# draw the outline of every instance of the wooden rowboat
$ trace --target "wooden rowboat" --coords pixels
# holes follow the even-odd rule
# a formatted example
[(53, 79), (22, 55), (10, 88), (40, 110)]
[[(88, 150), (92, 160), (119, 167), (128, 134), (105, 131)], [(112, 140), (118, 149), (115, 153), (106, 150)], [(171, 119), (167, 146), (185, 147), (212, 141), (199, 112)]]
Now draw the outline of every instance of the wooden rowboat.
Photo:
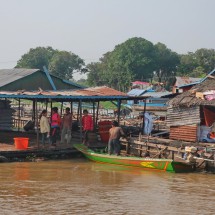
[(194, 170), (193, 166), (188, 164), (184, 162), (181, 162), (175, 161), (171, 159), (164, 159), (144, 158), (140, 157), (124, 156), (108, 155), (110, 154), (100, 153), (96, 152), (90, 149), (86, 146), (82, 144), (73, 144), (76, 149), (84, 154), (84, 156), (93, 161), (112, 164), (122, 165), (136, 167), (147, 168), (160, 170), (170, 172), (178, 173), (187, 172), (191, 172)]

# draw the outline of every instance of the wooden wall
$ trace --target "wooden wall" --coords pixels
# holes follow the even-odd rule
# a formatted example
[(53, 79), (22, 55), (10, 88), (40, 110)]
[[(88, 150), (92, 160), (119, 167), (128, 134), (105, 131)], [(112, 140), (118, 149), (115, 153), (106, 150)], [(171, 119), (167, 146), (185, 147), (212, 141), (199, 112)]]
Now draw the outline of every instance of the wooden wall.
[(167, 112), (167, 118), (166, 123), (167, 121), (167, 126), (177, 126), (188, 125), (199, 124), (200, 122), (200, 108), (199, 106), (196, 106), (192, 107), (179, 107), (175, 108), (171, 107), (168, 107)]
[(198, 140), (197, 128), (200, 123), (201, 119), (200, 118), (200, 108), (199, 106), (196, 106), (192, 107), (182, 107), (184, 108), (179, 107), (175, 108), (171, 107), (168, 107), (167, 112), (167, 119), (166, 121), (168, 126), (170, 126), (170, 139), (188, 141), (194, 142)]

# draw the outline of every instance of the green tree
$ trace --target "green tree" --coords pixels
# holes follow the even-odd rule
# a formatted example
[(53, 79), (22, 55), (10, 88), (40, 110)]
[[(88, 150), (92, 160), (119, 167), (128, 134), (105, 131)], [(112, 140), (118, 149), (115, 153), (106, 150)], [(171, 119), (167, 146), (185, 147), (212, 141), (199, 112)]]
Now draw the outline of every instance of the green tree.
[(169, 49), (165, 45), (161, 43), (157, 43), (155, 46), (156, 52), (156, 68), (155, 72), (158, 78), (158, 82), (167, 81), (177, 70), (177, 66), (178, 66), (180, 62), (179, 57), (177, 53), (173, 52)]
[(38, 47), (34, 49), (30, 49), (28, 53), (24, 54), (21, 58), (17, 63), (16, 68), (34, 68), (43, 70), (43, 66), (45, 66), (49, 69), (51, 73), (61, 78), (67, 79), (71, 79), (73, 77), (73, 73), (75, 70), (80, 71), (83, 65), (84, 67), (84, 62), (79, 56), (72, 53), (71, 52), (54, 50), (52, 47)]
[(189, 76), (189, 75), (198, 65), (197, 60), (194, 53), (190, 52), (187, 53), (189, 54), (186, 54), (180, 55), (180, 63), (177, 69), (177, 74), (183, 76)]
[(204, 71), (206, 74), (215, 68), (215, 50), (213, 49), (205, 49), (204, 48), (197, 50), (195, 53), (195, 55), (198, 65), (199, 66), (205, 69), (204, 70)]
[(91, 63), (87, 65), (87, 68), (86, 66), (88, 72), (87, 77), (87, 82), (89, 85), (90, 86), (99, 86), (104, 85), (106, 84), (102, 73), (103, 72), (102, 67), (102, 63), (98, 62), (94, 62), (96, 63)]
[(51, 60), (54, 54), (58, 52), (59, 51), (55, 50), (51, 47), (38, 47), (36, 48), (31, 48), (28, 53), (24, 54), (19, 61), (18, 61), (16, 66), (14, 67), (17, 68), (30, 68), (43, 69), (43, 66), (45, 66), (48, 68), (50, 60)]
[(77, 81), (73, 81), (75, 80), (72, 81), (82, 86), (88, 87), (89, 86), (87, 82), (87, 79), (82, 78)]
[[(130, 86), (132, 80), (136, 79), (147, 80), (152, 76), (155, 65), (154, 57), (155, 55), (155, 51), (154, 47), (152, 43), (142, 38), (136, 38), (136, 37), (128, 40), (121, 44), (117, 45), (113, 51), (108, 53), (104, 54), (103, 58), (101, 58), (99, 63), (101, 63), (97, 65), (97, 70), (91, 70), (90, 72), (94, 71), (94, 73), (97, 72), (100, 79), (100, 84), (104, 83), (109, 86), (122, 91), (127, 91)], [(88, 78), (92, 77), (93, 78), (95, 74), (89, 74)]]
[(178, 75), (188, 76), (193, 77), (201, 77), (205, 75), (209, 72), (213, 70), (215, 67), (215, 50), (213, 49), (202, 49), (204, 48), (197, 50), (195, 53), (189, 52), (186, 54), (180, 56), (180, 64), (177, 71)]
[(57, 76), (61, 78), (67, 79), (71, 79), (73, 77), (73, 73), (76, 69), (76, 71), (80, 71), (82, 67), (83, 66), (85, 65), (83, 60), (77, 55), (74, 54), (70, 52), (64, 51), (59, 51), (55, 54), (54, 54), (49, 64), (49, 69), (52, 74)]

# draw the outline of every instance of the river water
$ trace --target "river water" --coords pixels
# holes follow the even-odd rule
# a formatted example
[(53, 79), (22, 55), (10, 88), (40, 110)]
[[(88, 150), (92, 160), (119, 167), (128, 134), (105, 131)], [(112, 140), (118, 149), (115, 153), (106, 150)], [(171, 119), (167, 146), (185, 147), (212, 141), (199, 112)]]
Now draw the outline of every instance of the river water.
[(0, 163), (0, 214), (7, 215), (13, 214), (28, 215), (35, 215), (57, 214), (62, 215), (67, 214), (88, 215), (109, 215), (122, 215), (144, 215), (148, 214), (169, 215), (177, 214), (182, 215), (193, 214), (198, 215), (215, 214), (215, 175), (202, 173), (180, 174), (169, 173), (157, 171), (145, 170), (134, 168), (103, 164), (91, 162), (85, 159), (74, 159), (63, 161), (55, 161), (12, 163)]

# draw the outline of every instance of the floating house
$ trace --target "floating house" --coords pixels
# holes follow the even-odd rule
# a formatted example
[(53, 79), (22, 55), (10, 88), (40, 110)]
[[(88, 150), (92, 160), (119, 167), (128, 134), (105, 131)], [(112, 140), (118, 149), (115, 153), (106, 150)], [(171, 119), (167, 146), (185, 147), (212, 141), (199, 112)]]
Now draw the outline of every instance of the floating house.
[(215, 70), (211, 71), (206, 77), (197, 82), (191, 89), (177, 96), (169, 101), (169, 105), (167, 109), (167, 124), (170, 128), (170, 139), (180, 140), (187, 141), (195, 142), (197, 141), (201, 141), (202, 137), (203, 128), (209, 128), (215, 120)]
[[(31, 91), (40, 89), (41, 90), (60, 90), (82, 89), (82, 86), (70, 81), (62, 79), (52, 75), (44, 68), (44, 71), (37, 69), (13, 68), (15, 69), (0, 69), (0, 91), (24, 91), (26, 90)], [(11, 100), (5, 99), (0, 99), (0, 129), (10, 130), (14, 123), (14, 119), (15, 109), (11, 107)]]
[(49, 74), (49, 73), (44, 67), (44, 71), (37, 69), (13, 68), (15, 69), (0, 69), (0, 91), (6, 91), (27, 90), (37, 90), (40, 88), (43, 90), (51, 90), (72, 89), (80, 89), (84, 87), (82, 86), (70, 81), (62, 79), (53, 75)]
[(201, 78), (184, 77), (180, 77), (176, 76), (173, 84), (172, 92), (173, 94), (177, 93), (181, 93), (186, 91), (190, 89), (190, 88), (201, 80)]

